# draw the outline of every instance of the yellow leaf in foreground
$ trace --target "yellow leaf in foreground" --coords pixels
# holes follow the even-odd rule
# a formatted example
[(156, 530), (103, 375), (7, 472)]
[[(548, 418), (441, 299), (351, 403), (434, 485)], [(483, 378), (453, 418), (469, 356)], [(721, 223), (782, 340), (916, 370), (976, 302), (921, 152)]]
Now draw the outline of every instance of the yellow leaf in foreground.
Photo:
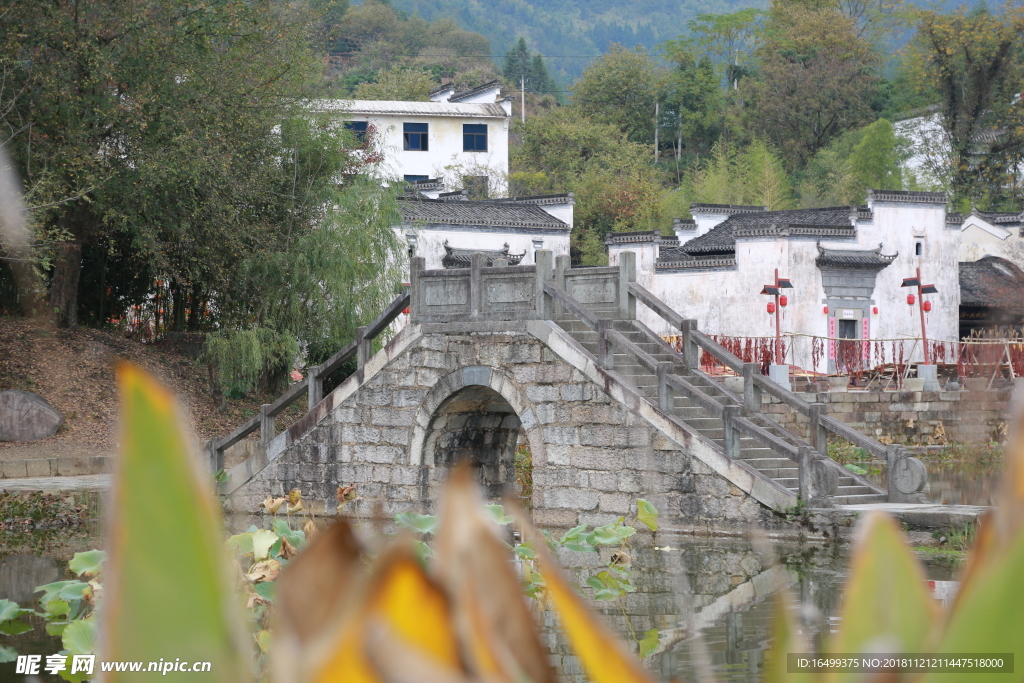
[(371, 630), (381, 628), (394, 638), (394, 646), (400, 652), (406, 648), (440, 668), (462, 673), (463, 668), (448, 600), (442, 591), (425, 573), (409, 547), (405, 544), (390, 548), (377, 562), (367, 586), (357, 591), (361, 605), (346, 616), (338, 628), (327, 639), (329, 653), (317, 667), (311, 679), (317, 683), (374, 683), (383, 681), (367, 657), (366, 636)]

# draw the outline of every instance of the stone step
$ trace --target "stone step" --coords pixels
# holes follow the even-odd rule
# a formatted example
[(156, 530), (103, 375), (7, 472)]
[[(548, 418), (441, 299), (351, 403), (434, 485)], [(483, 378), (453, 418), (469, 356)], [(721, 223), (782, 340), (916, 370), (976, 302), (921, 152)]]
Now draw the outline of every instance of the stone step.
[(833, 496), (832, 501), (837, 505), (850, 505), (885, 502), (888, 497), (884, 494), (867, 495)]
[(835, 495), (840, 496), (863, 495), (877, 495), (876, 491), (870, 487), (862, 485), (857, 485), (855, 486), (838, 486)]

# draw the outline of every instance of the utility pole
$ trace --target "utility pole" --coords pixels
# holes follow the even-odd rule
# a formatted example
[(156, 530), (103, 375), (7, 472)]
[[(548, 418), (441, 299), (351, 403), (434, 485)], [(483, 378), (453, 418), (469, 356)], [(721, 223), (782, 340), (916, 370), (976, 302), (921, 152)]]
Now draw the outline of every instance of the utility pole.
[(525, 76), (521, 74), (521, 119), (524, 124), (525, 122)]
[(654, 160), (657, 164), (658, 157), (659, 135), (659, 128), (658, 124), (659, 116), (659, 109), (660, 103), (656, 102), (655, 106), (654, 127)]

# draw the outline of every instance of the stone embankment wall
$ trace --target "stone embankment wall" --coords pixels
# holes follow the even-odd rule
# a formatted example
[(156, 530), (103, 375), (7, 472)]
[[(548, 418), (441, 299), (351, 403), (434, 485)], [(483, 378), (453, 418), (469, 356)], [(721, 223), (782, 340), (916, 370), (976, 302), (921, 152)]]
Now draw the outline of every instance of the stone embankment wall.
[[(949, 443), (975, 444), (1003, 440), (1006, 433), (1006, 420), (1012, 389), (985, 391), (926, 392), (868, 391), (825, 392), (807, 396), (808, 400), (826, 404), (828, 414), (859, 431), (885, 443), (899, 443), (909, 445), (939, 445)], [(765, 393), (763, 411), (787, 427), (808, 438), (807, 420)]]

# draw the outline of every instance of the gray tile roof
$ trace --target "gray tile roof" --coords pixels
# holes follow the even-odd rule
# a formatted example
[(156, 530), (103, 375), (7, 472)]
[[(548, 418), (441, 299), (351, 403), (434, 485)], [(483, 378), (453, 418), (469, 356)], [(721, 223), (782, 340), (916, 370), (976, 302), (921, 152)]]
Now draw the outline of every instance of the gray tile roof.
[(508, 261), (508, 265), (519, 265), (526, 252), (519, 254), (509, 254), (509, 244), (505, 242), (503, 250), (490, 250), (457, 248), (450, 246), (447, 240), (443, 244), (446, 253), (442, 260), (443, 267), (447, 269), (462, 268), (471, 268), (471, 256), (475, 253), (483, 253), (486, 257), (486, 267), (492, 267), (495, 259), (504, 259)]
[(435, 226), (463, 226), (515, 228), (533, 228), (568, 232), (571, 226), (555, 218), (535, 204), (506, 202), (437, 200), (404, 196), (398, 198), (405, 223)]
[(898, 252), (892, 255), (881, 255), (881, 245), (876, 250), (843, 250), (822, 248), (819, 243), (818, 247), (819, 255), (814, 262), (819, 267), (835, 267), (880, 270), (886, 267), (898, 256)]
[(751, 212), (763, 212), (767, 210), (767, 207), (758, 205), (733, 205), (729, 204), (697, 203), (690, 204), (690, 210), (691, 214), (695, 212), (700, 213), (726, 213), (733, 214)]
[(500, 83), (496, 80), (491, 81), (467, 90), (455, 93), (450, 97), (448, 101), (454, 103), (458, 103), (465, 99), (469, 98), (489, 90), (498, 89), (500, 90)]
[(781, 235), (785, 234), (829, 237), (830, 238), (855, 236), (855, 230), (851, 223), (851, 214), (857, 210), (852, 207), (829, 207), (831, 208), (752, 212), (733, 215), (706, 233), (687, 242), (675, 250), (662, 249), (658, 260), (687, 260), (681, 254), (730, 254), (735, 252), (735, 236)]
[(962, 306), (977, 306), (1003, 309), (1015, 313), (1024, 313), (1024, 298), (1020, 295), (1024, 287), (1024, 272), (1010, 261), (999, 257), (988, 255), (974, 262), (959, 262), (959, 276)]
[(510, 118), (510, 114), (498, 103), (426, 102), (412, 101), (362, 100), (322, 99), (311, 102), (311, 108), (315, 111), (359, 115), (449, 116), (480, 118)]
[(945, 192), (902, 191), (892, 190), (880, 190), (868, 189), (868, 196), (869, 200), (880, 201), (907, 202), (920, 203), (934, 203), (947, 204), (947, 196)]

